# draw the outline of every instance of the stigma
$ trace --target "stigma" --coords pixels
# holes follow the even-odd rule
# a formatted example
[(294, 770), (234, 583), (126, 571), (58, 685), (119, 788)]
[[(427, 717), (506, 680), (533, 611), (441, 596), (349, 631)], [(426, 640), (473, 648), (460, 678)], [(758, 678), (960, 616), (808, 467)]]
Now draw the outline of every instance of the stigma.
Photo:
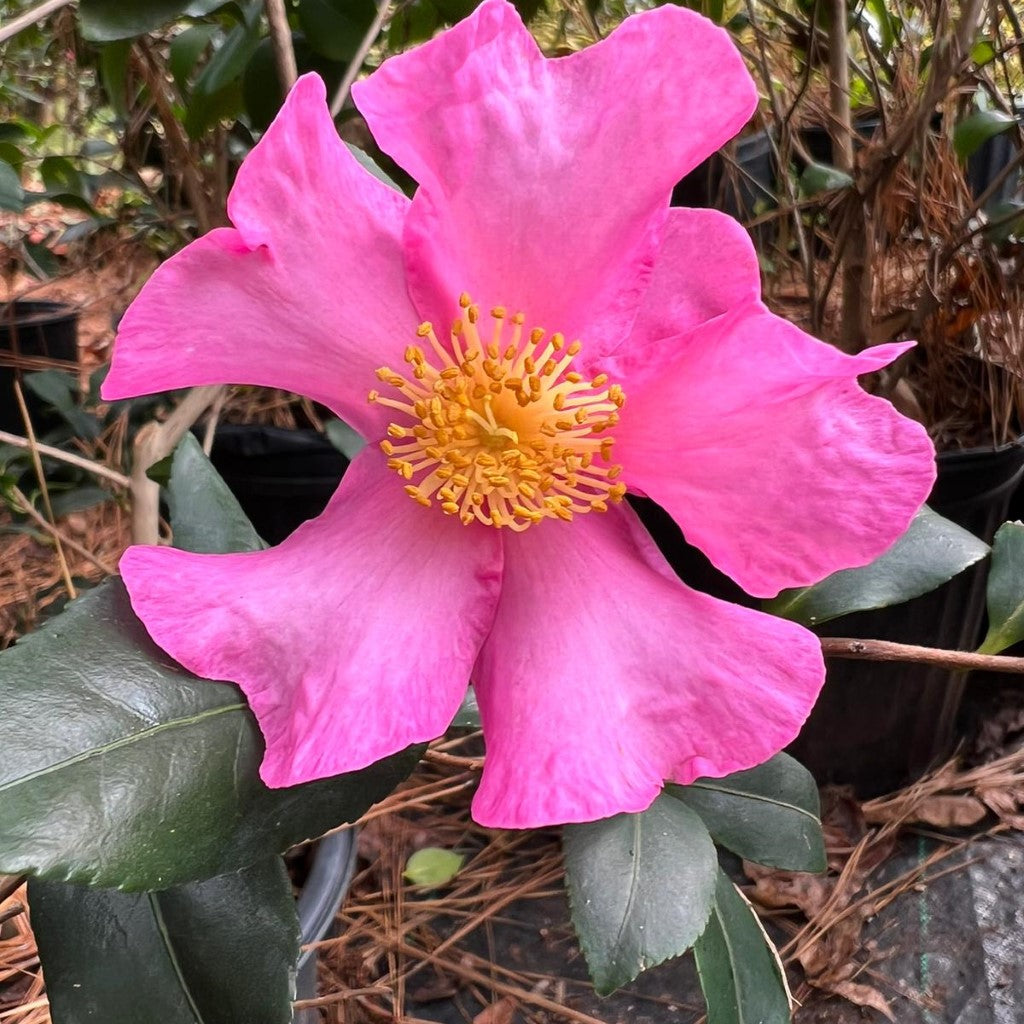
[(509, 314), (503, 306), (490, 310), (490, 325), (482, 324), (479, 309), (464, 293), (459, 300), (462, 315), (453, 322), (445, 346), (429, 322), (419, 325), (416, 342), (405, 349), (405, 374), (384, 366), (376, 371), (379, 381), (399, 394), (370, 391), (368, 401), (386, 406), (396, 414), (380, 444), (390, 468), (404, 480), (407, 496), (426, 508), (439, 503), (441, 511), (468, 525), (475, 523), (521, 531), (546, 519), (572, 520), (576, 514), (607, 511), (609, 503), (621, 502), (627, 488), (618, 480), (623, 468), (612, 461), (613, 431), (626, 396), (602, 373), (589, 379), (571, 368), (582, 344), (536, 327), (527, 331), (523, 313)]

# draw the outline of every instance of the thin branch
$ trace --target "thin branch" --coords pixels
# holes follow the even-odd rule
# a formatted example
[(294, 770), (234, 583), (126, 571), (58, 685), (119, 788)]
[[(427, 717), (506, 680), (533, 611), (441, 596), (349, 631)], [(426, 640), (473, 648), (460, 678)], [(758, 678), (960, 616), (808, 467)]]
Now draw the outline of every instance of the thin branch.
[(821, 638), (821, 645), (824, 656), (834, 658), (890, 662), (912, 662), (959, 670), (975, 670), (1024, 674), (1024, 657), (1017, 657), (940, 649), (872, 639), (832, 638)]
[[(31, 517), (40, 519), (42, 525), (49, 529), (55, 520), (47, 484), (34, 431), (19, 381), (14, 379), (14, 393), (26, 431), (29, 451), (49, 522), (39, 516), (23, 496), (18, 498), (28, 505)], [(68, 595), (73, 600), (78, 596), (63, 549), (62, 539), (54, 525), (53, 532), (58, 562)], [(21, 494), (15, 487), (14, 493), (17, 498)]]
[(348, 96), (351, 87), (357, 76), (370, 50), (374, 44), (388, 15), (390, 8), (390, 0), (378, 0), (378, 7), (376, 15), (368, 29), (357, 51), (347, 68), (344, 76), (332, 100), (330, 110), (332, 117), (337, 117), (341, 110)]
[(0, 28), (0, 44), (16, 35), (20, 32), (58, 10), (69, 5), (74, 0), (46, 0), (42, 3), (8, 22)]
[[(63, 533), (36, 510), (27, 496), (15, 486), (11, 491), (21, 506), (20, 511), (34, 522), (52, 538), (64, 568), (66, 568), (62, 549), (65, 545), (83, 558), (89, 561), (106, 576), (112, 575), (115, 569), (86, 548)], [(78, 595), (72, 583), (69, 594), (73, 598)], [(70, 585), (70, 574), (66, 578), (66, 583)]]
[(288, 23), (287, 14), (283, 0), (264, 0), (264, 8), (269, 26), (271, 44), (279, 79), (284, 93), (290, 91), (297, 78), (297, 66), (290, 27)]
[[(129, 488), (130, 482), (128, 477), (98, 462), (36, 441), (35, 447), (41, 455), (48, 457), (85, 470), (95, 475), (108, 480), (122, 487)], [(27, 438), (0, 430), (0, 442), (20, 448), (31, 450), (34, 444)]]
[(133, 62), (139, 71), (154, 102), (167, 145), (174, 157), (174, 163), (181, 174), (181, 180), (201, 233), (205, 234), (213, 226), (208, 197), (190, 145), (175, 114), (164, 73), (155, 60), (147, 42), (141, 38), (135, 42), (138, 50)]
[(132, 538), (135, 543), (156, 544), (159, 540), (159, 486), (147, 476), (147, 472), (156, 463), (170, 454), (187, 431), (209, 406), (216, 401), (224, 386), (209, 386), (194, 387), (162, 424), (149, 423), (137, 433), (134, 445), (134, 455), (130, 486), (132, 501)]

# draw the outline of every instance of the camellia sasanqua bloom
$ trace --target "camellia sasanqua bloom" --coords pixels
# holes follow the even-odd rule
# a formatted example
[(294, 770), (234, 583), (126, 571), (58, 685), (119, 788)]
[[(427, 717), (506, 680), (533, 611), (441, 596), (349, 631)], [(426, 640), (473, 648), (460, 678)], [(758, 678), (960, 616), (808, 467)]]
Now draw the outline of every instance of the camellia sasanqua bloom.
[(157, 643), (192, 672), (241, 685), (267, 739), (261, 777), (276, 788), (359, 768), (446, 730), (472, 678), (480, 705), (488, 755), (472, 813), (482, 824), (522, 828), (645, 810), (666, 781), (723, 775), (759, 764), (795, 737), (824, 681), (819, 642), (800, 626), (693, 591), (677, 579), (623, 497), (628, 488), (657, 500), (712, 562), (757, 597), (872, 561), (905, 529), (933, 484), (933, 451), (923, 429), (859, 387), (857, 376), (884, 367), (908, 346), (893, 343), (849, 356), (811, 338), (761, 305), (758, 263), (745, 231), (720, 212), (668, 208), (671, 185), (741, 129), (756, 107), (756, 90), (726, 32), (676, 5), (631, 17), (604, 41), (568, 57), (547, 60), (506, 0), (486, 0), (470, 18), (417, 49), (391, 59), (352, 92), (377, 141), (419, 184), (411, 201), (368, 173), (336, 135), (319, 78), (303, 77), (239, 172), (227, 208), (233, 227), (214, 230), (163, 264), (124, 317), (103, 395), (110, 399), (223, 381), (290, 389), (325, 404), (372, 442), (353, 462), (326, 511), (268, 551), (216, 556), (148, 546), (129, 548), (120, 565), (134, 608)]

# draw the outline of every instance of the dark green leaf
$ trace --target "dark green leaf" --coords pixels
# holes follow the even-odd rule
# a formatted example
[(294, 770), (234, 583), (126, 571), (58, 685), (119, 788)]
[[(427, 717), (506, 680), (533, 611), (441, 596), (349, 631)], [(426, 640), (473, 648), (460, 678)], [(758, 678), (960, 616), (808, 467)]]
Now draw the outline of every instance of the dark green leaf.
[(6, 210), (20, 213), (24, 210), (25, 202), (24, 192), (18, 172), (7, 162), (0, 159), (0, 210)]
[(373, 0), (298, 0), (297, 14), (299, 22), (308, 43), (314, 50), (331, 60), (348, 62), (355, 56), (367, 31), (374, 20), (378, 8)]
[(996, 533), (993, 544), (991, 566), (987, 582), (988, 632), (979, 649), (979, 653), (996, 654), (1024, 639), (1024, 523), (1013, 521), (1004, 523)]
[(206, 64), (193, 85), (185, 118), (185, 127), (191, 137), (197, 138), (220, 119), (229, 116), (242, 106), (242, 77), (248, 63), (260, 41), (258, 17), (250, 17), (247, 21), (234, 27), (227, 35)]
[(350, 151), (360, 164), (370, 172), (375, 177), (395, 190), (401, 192), (401, 188), (367, 153), (350, 143), (346, 143)]
[(79, 13), (83, 37), (93, 42), (104, 42), (132, 38), (157, 29), (181, 16), (188, 5), (188, 0), (80, 0)]
[(397, 8), (390, 22), (388, 33), (388, 44), (391, 51), (401, 50), (413, 44), (430, 39), (440, 20), (439, 10), (431, 0), (414, 0), (409, 4)]
[(451, 727), (477, 730), (481, 728), (481, 721), (478, 703), (474, 688), (471, 684), (467, 689), (462, 703), (451, 723)]
[(76, 487), (74, 489), (54, 494), (51, 484), (51, 504), (54, 516), (58, 518), (73, 512), (94, 507), (112, 499), (113, 495), (109, 491), (94, 485), (87, 485)]
[(188, 17), (200, 18), (214, 12), (227, 5), (231, 0), (191, 0), (184, 13)]
[(643, 971), (687, 950), (706, 927), (714, 898), (717, 863), (713, 842), (698, 815), (680, 802), (662, 794), (645, 813), (620, 815), (585, 824), (565, 826), (563, 839), (568, 887), (573, 921), (598, 994), (607, 994), (635, 979)]
[(82, 196), (84, 189), (83, 180), (77, 169), (67, 158), (59, 156), (47, 156), (40, 162), (40, 172), (45, 188), (52, 193), (69, 193)]
[(209, 24), (198, 24), (186, 28), (175, 37), (169, 48), (168, 65), (179, 93), (183, 96), (188, 94), (188, 81), (199, 59), (217, 33), (216, 26)]
[(127, 72), (132, 46), (130, 38), (109, 43), (100, 48), (99, 65), (101, 82), (114, 112), (124, 119), (128, 116), (129, 99), (127, 93)]
[(158, 892), (128, 894), (111, 890), (96, 890), (59, 882), (31, 881), (29, 889), (33, 926), (46, 976), (47, 993), (55, 1021), (65, 1024), (100, 1022), (107, 1024), (289, 1024), (300, 938), (290, 879), (279, 857), (272, 857), (240, 872)]
[(837, 572), (811, 587), (785, 591), (763, 605), (767, 612), (808, 625), (816, 625), (849, 613), (885, 607), (903, 602), (933, 590), (980, 560), (988, 553), (988, 546), (973, 535), (925, 506), (918, 512), (907, 531), (892, 547), (867, 566)]
[(234, 551), (253, 551), (266, 547), (253, 528), (233, 494), (213, 467), (194, 435), (187, 432), (173, 454), (168, 485), (168, 502), (175, 547), (194, 552), (219, 553)]
[(958, 157), (963, 161), (973, 154), (984, 142), (1016, 125), (1016, 118), (1008, 114), (995, 110), (987, 110), (976, 112), (957, 124), (953, 132), (953, 147)]
[(707, 1006), (707, 1024), (790, 1024), (789, 998), (777, 957), (753, 910), (724, 873), (719, 870), (716, 889), (715, 905), (705, 930), (694, 946), (694, 954)]
[(817, 786), (809, 772), (794, 759), (782, 752), (760, 766), (719, 779), (700, 779), (687, 786), (670, 785), (666, 791), (699, 814), (714, 841), (747, 860), (793, 871), (824, 871), (826, 863)]
[(853, 185), (853, 178), (847, 173), (835, 167), (819, 163), (811, 162), (806, 167), (800, 177), (799, 185), (801, 193), (805, 196), (813, 196), (826, 192), (847, 188)]
[(69, 425), (77, 436), (87, 439), (94, 439), (99, 436), (100, 426), (96, 417), (82, 408), (76, 400), (77, 384), (73, 374), (60, 370), (52, 369), (25, 374), (24, 382), (27, 388), (58, 412)]
[(326, 435), (331, 444), (350, 460), (354, 459), (367, 444), (365, 438), (341, 420), (336, 418), (327, 421), (324, 425)]
[(132, 612), (122, 582), (113, 578), (74, 602), (62, 613), (0, 655), (0, 704), (4, 709), (4, 754), (0, 761), (0, 873), (22, 874), (135, 890), (161, 888), (239, 869), (358, 817), (406, 776), (420, 755), (416, 747), (360, 771), (286, 789), (269, 790), (257, 777), (264, 743), (240, 692), (234, 686), (198, 679), (176, 665), (154, 645)]

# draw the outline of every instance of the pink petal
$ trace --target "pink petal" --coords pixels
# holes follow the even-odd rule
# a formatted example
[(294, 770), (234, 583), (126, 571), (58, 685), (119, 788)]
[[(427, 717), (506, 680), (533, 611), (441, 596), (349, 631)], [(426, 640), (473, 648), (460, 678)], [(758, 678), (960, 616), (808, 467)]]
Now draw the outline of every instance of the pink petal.
[(352, 91), (379, 144), (420, 182), (406, 229), (410, 290), (424, 317), (447, 322), (454, 297), (467, 290), (485, 309), (499, 304), (523, 310), (530, 321), (603, 350), (625, 337), (649, 277), (672, 186), (679, 178), (738, 131), (756, 106), (755, 87), (727, 33), (694, 13), (672, 5), (628, 18), (607, 40), (568, 57), (547, 61), (506, 0), (485, 0), (472, 16), (428, 44), (392, 59)]
[(399, 358), (419, 321), (406, 292), (400, 241), (408, 200), (366, 173), (342, 143), (327, 111), (324, 84), (313, 74), (296, 83), (275, 121), (242, 166), (228, 204), (235, 229), (215, 229), (158, 268), (123, 318), (103, 396), (112, 399), (199, 384), (242, 383), (285, 388), (321, 401), (362, 432), (375, 433), (384, 411), (367, 403), (366, 394), (375, 384), (374, 369)]
[(697, 326), (742, 304), (758, 301), (762, 292), (757, 255), (748, 232), (735, 220), (715, 209), (671, 208), (649, 286), (645, 294), (629, 339), (630, 347), (656, 343)]
[(794, 738), (819, 692), (825, 672), (817, 638), (797, 625), (700, 594), (679, 583), (629, 507), (616, 506), (605, 515), (588, 514), (569, 524), (550, 522), (506, 538), (505, 580), (493, 631), (483, 647), (474, 675), (487, 745), (486, 765), (472, 811), (477, 822), (494, 827), (529, 827), (589, 820), (647, 808), (667, 779), (685, 784), (700, 776), (720, 776), (760, 763)]
[(459, 706), (477, 651), (490, 627), (500, 585), (501, 553), (497, 531), (470, 528), (410, 501), (378, 452), (369, 450), (355, 459), (327, 510), (273, 549), (246, 554), (200, 555), (169, 548), (132, 547), (123, 555), (121, 570), (135, 609), (155, 642), (188, 669), (205, 678), (235, 680), (245, 692), (267, 741), (261, 776), (269, 786), (280, 787), (361, 768), (410, 744), (442, 735)]
[(690, 542), (752, 595), (769, 598), (783, 588), (810, 584), (841, 568), (864, 565), (886, 550), (903, 532), (931, 489), (935, 473), (933, 448), (923, 427), (898, 413), (888, 402), (862, 391), (856, 377), (887, 365), (913, 343), (880, 346), (851, 357), (813, 338), (758, 305), (750, 304), (655, 347), (624, 345), (612, 371), (628, 395), (614, 449), (631, 486), (647, 494), (670, 512)]

